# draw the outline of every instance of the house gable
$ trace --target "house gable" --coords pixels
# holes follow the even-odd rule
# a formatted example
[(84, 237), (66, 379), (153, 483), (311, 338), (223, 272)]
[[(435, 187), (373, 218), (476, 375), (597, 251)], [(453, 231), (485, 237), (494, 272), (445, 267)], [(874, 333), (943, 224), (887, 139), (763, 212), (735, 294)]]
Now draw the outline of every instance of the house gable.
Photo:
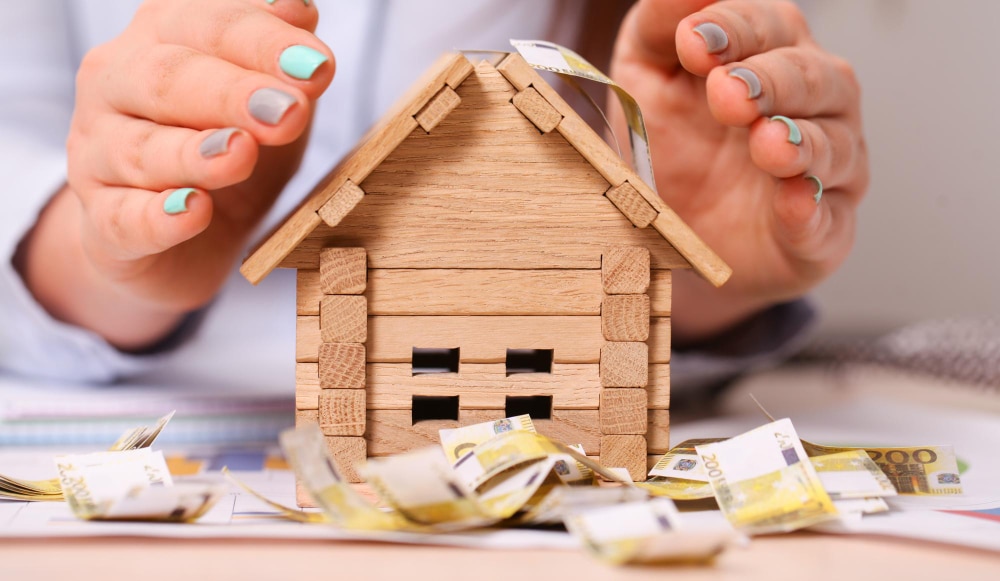
[(322, 222), (280, 263), (280, 267), (318, 269), (320, 249), (327, 247), (363, 247), (367, 251), (369, 268), (528, 268), (600, 269), (602, 252), (612, 246), (640, 246), (650, 249), (653, 269), (687, 268), (687, 261), (653, 229), (636, 229), (605, 195), (612, 186), (557, 132), (542, 133), (511, 102), (517, 91), (490, 64), (483, 62), (456, 90), (462, 102), (428, 134), (419, 126), (359, 185), (364, 197), (334, 228)]
[[(404, 140), (421, 130), (418, 120), (435, 98), (460, 87), (473, 68), (461, 54), (443, 56), (399, 103), (327, 177), (289, 218), (257, 248), (245, 262), (241, 270), (246, 278), (256, 284), (276, 266), (315, 267), (313, 261), (301, 262), (303, 255), (319, 252), (314, 244), (325, 236), (320, 215), (324, 205), (333, 204), (337, 220), (349, 215), (364, 192), (355, 188)], [(654, 250), (654, 268), (693, 267), (713, 284), (721, 285), (732, 272), (610, 149), (518, 55), (511, 54), (498, 66), (500, 73), (510, 83), (505, 90), (523, 113), (539, 124), (538, 118), (530, 113), (525, 99), (514, 99), (515, 93), (522, 97), (530, 94), (533, 103), (547, 102), (563, 117), (553, 132), (547, 132), (545, 136), (562, 135), (604, 179), (607, 186), (614, 185), (615, 205), (635, 223), (635, 219), (621, 203), (621, 192), (631, 193), (633, 201), (637, 193), (655, 213), (649, 216), (649, 223), (664, 239), (672, 241), (674, 248), (663, 254)], [(540, 213), (541, 207), (508, 199), (504, 205), (505, 216), (517, 212)], [(567, 208), (550, 226), (557, 229), (581, 216), (589, 220), (588, 208), (581, 208), (582, 214), (569, 213), (574, 208)], [(435, 125), (447, 117), (439, 115), (433, 120)], [(527, 159), (536, 160), (522, 153), (520, 163)], [(450, 99), (449, 110), (455, 107), (454, 100)], [(538, 166), (524, 165), (524, 169), (534, 169)], [(481, 177), (490, 178), (489, 174), (479, 173)], [(378, 178), (370, 183), (378, 187)]]

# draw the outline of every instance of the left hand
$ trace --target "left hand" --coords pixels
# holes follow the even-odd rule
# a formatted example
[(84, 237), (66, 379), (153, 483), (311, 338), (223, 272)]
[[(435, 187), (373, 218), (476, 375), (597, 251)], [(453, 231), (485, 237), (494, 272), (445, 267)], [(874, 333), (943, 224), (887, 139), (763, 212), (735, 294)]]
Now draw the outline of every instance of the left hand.
[[(720, 333), (769, 306), (800, 296), (833, 272), (847, 256), (853, 243), (856, 209), (869, 183), (868, 155), (862, 133), (859, 88), (850, 65), (818, 47), (798, 9), (792, 2), (751, 0), (639, 0), (622, 23), (612, 62), (611, 76), (635, 97), (644, 113), (653, 154), (654, 172), (661, 197), (735, 270), (729, 282), (718, 290), (685, 271), (674, 277), (675, 312), (672, 323), (677, 344), (702, 341)], [(620, 110), (613, 121), (620, 136), (626, 134)], [(808, 175), (822, 180), (822, 198), (815, 199), (819, 184)], [(791, 124), (770, 119), (777, 114), (791, 119)], [(800, 143), (792, 143), (795, 132), (802, 134)]]

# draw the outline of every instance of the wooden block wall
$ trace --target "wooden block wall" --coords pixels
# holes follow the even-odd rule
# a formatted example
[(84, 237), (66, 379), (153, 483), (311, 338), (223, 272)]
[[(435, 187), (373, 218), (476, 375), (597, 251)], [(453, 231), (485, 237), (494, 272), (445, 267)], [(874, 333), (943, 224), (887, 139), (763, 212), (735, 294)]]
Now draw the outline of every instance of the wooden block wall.
[(367, 263), (365, 250), (361, 248), (327, 248), (320, 252), (320, 267), (316, 275), (317, 291), (304, 298), (300, 284), (298, 302), (310, 302), (309, 310), (320, 316), (298, 317), (296, 360), (315, 360), (316, 364), (298, 364), (296, 370), (296, 424), (317, 423), (326, 438), (328, 448), (349, 482), (361, 482), (359, 468), (367, 456), (367, 444), (365, 440), (367, 399), (366, 376), (367, 305), (364, 295), (367, 278)]
[[(651, 301), (649, 296), (651, 279), (648, 249), (631, 247), (611, 247), (602, 254), (602, 285), (604, 293), (601, 316), (603, 337), (606, 341), (602, 347), (600, 358), (600, 377), (602, 388), (600, 398), (599, 421), (601, 434), (601, 461), (605, 466), (626, 468), (634, 480), (645, 480), (647, 448), (646, 434), (649, 428), (650, 393), (662, 397), (663, 390), (650, 390), (649, 346)], [(615, 203), (621, 208), (621, 193)]]

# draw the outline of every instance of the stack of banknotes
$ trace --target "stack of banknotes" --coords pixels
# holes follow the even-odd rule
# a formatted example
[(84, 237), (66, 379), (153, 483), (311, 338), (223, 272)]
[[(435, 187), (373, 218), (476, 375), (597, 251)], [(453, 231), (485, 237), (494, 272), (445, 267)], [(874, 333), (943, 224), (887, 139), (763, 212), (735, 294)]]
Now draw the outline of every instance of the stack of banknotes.
[[(729, 546), (746, 542), (749, 536), (793, 531), (829, 521), (890, 510), (883, 498), (899, 494), (944, 495), (962, 494), (955, 452), (948, 446), (853, 448), (823, 446), (799, 439), (790, 419), (776, 420), (734, 438), (689, 440), (674, 447), (658, 461), (645, 482), (632, 482), (623, 471), (599, 465), (578, 448), (537, 434), (529, 416), (519, 416), (440, 432), (442, 445), (384, 458), (371, 458), (360, 468), (378, 501), (372, 504), (341, 476), (342, 472), (329, 453), (318, 425), (289, 431), (281, 436), (282, 449), (300, 482), (314, 498), (320, 512), (305, 512), (266, 501), (290, 519), (374, 534), (378, 531), (440, 533), (504, 526), (563, 525), (590, 553), (609, 563), (709, 562)], [(148, 449), (162, 425), (135, 431), (117, 443), (112, 451), (56, 458), (59, 478), (39, 485), (0, 476), (0, 495), (33, 500), (65, 499), (76, 516), (84, 519), (194, 521), (229, 491), (225, 481), (173, 482), (161, 453)], [(691, 526), (689, 508), (705, 509), (706, 503), (719, 509), (718, 527)]]

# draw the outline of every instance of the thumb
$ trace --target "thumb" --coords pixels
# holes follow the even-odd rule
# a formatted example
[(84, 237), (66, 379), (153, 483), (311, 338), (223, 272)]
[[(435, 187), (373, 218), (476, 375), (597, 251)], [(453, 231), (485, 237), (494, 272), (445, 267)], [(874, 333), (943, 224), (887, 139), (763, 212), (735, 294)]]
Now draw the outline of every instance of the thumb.
[(655, 67), (671, 72), (680, 67), (676, 44), (676, 31), (681, 20), (713, 3), (716, 0), (640, 0), (630, 11), (623, 24), (618, 43), (618, 48), (623, 58), (638, 60)]

